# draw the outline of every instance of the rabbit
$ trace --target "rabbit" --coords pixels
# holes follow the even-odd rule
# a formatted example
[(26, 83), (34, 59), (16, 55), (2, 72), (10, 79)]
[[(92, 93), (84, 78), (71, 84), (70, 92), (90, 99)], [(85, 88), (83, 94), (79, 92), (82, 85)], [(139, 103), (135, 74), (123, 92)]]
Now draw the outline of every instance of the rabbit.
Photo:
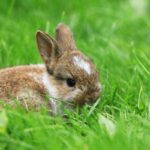
[[(19, 102), (23, 104), (24, 107), (28, 108), (30, 107), (39, 108), (42, 106), (48, 107), (48, 108), (53, 114), (57, 114), (60, 110), (58, 102), (62, 101), (67, 107), (67, 103), (73, 105), (73, 107), (79, 106), (81, 107), (87, 103), (94, 103), (100, 97), (101, 93), (101, 85), (99, 81), (99, 74), (95, 66), (89, 58), (84, 55), (81, 51), (77, 49), (73, 36), (73, 34), (68, 26), (62, 23), (59, 23), (56, 28), (56, 36), (57, 37), (53, 38), (46, 33), (42, 31), (37, 31), (36, 36), (36, 40), (39, 53), (44, 63), (45, 64), (28, 65), (22, 66), (18, 66), (4, 69), (0, 69), (0, 99), (7, 103), (11, 104), (14, 99), (19, 100)], [(48, 97), (48, 101), (46, 100)]]

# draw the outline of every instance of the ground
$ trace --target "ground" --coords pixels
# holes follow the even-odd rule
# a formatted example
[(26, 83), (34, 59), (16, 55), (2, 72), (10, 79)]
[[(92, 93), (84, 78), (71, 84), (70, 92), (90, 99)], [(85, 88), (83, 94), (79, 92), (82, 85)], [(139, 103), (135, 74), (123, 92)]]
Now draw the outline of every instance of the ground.
[(51, 117), (43, 110), (38, 112), (32, 111), (27, 111), (20, 108), (16, 109), (10, 108), (5, 108), (1, 110), (0, 117), (0, 149), (22, 150), (23, 149), (76, 149), (86, 150), (90, 149), (141, 150), (139, 149), (149, 150), (150, 148), (150, 74), (150, 49), (150, 24), (149, 20), (150, 16), (150, 5), (148, 0), (97, 0), (80, 0), (73, 1), (57, 0), (53, 1), (43, 0), (28, 0), (24, 1), (14, 0), (2, 0), (0, 6), (0, 68), (24, 64), (42, 63), (35, 43), (35, 34), (38, 29), (54, 34), (55, 27), (59, 22), (63, 22), (69, 25), (72, 29), (79, 48), (94, 61), (100, 73), (100, 78), (103, 88), (101, 99), (89, 110), (87, 107), (83, 108), (82, 113), (67, 112), (69, 117), (67, 120), (60, 117)]

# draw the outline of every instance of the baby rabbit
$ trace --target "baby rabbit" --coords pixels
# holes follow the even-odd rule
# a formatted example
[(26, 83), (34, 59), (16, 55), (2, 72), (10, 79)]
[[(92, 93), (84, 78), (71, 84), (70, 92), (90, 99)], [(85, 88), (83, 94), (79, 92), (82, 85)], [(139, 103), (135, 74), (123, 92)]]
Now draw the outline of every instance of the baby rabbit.
[[(45, 105), (49, 107), (51, 111), (55, 114), (59, 111), (59, 102), (63, 100), (64, 105), (71, 104), (74, 106), (82, 106), (86, 103), (93, 103), (99, 98), (101, 90), (101, 85), (99, 82), (99, 75), (96, 69), (94, 64), (83, 54), (78, 50), (75, 44), (72, 33), (69, 28), (65, 25), (61, 23), (57, 26), (56, 31), (56, 37), (55, 39), (50, 36), (46, 33), (39, 31), (36, 34), (36, 39), (39, 52), (44, 63), (44, 65), (33, 65), (21, 66), (3, 69), (0, 70), (0, 99), (10, 103), (15, 99), (22, 103), (26, 107), (33, 107), (37, 108)], [(48, 101), (45, 100), (48, 98)]]

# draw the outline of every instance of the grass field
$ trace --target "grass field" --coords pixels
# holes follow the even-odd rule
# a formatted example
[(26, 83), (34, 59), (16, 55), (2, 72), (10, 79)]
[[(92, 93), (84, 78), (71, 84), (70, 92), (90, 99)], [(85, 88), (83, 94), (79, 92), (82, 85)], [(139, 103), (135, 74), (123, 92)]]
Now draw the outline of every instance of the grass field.
[(69, 119), (65, 120), (60, 117), (51, 117), (44, 111), (36, 112), (32, 111), (28, 112), (20, 108), (16, 110), (9, 108), (2, 109), (0, 116), (0, 150), (8, 149), (13, 150), (31, 149), (40, 150), (50, 149), (91, 150), (109, 149), (120, 150), (150, 150), (150, 19), (150, 5), (148, 0), (91, 0), (76, 0), (72, 1), (58, 0), (53, 1), (43, 0), (1, 0), (0, 5), (0, 68), (17, 65), (26, 64), (42, 63), (36, 47), (35, 40), (35, 34), (38, 28), (54, 35), (55, 26), (60, 22), (64, 22), (72, 28), (78, 47), (87, 55), (94, 60), (100, 73), (100, 79), (103, 86), (103, 90), (101, 100), (98, 104), (90, 109), (84, 108), (82, 114), (70, 112), (68, 112)]

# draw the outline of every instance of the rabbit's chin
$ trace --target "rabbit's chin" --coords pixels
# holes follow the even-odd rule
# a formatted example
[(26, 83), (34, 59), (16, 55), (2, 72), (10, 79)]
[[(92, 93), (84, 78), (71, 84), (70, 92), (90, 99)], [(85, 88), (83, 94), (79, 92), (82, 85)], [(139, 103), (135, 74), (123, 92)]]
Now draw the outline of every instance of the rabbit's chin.
[(49, 100), (49, 102), (51, 109), (51, 111), (53, 115), (59, 115), (57, 114), (62, 115), (66, 114), (64, 112), (65, 110), (69, 110), (69, 111), (74, 109), (75, 107), (75, 99), (78, 92), (79, 91), (73, 91), (72, 94), (73, 94), (75, 95), (71, 95), (71, 93), (67, 95), (65, 97), (57, 98), (52, 98), (52, 96)]

